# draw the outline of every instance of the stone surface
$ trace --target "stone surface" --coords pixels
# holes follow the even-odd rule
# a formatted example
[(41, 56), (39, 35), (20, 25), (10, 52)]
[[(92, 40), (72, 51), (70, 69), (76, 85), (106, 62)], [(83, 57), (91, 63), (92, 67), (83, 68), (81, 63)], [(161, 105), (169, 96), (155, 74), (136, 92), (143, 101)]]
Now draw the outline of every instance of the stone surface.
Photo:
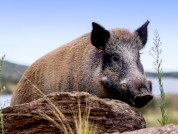
[[(137, 111), (132, 107), (125, 103), (118, 100), (105, 99), (101, 99), (97, 97), (84, 92), (58, 92), (47, 95), (47, 97), (36, 100), (32, 102), (14, 106), (3, 109), (5, 130), (7, 128), (7, 134), (19, 134), (51, 133), (49, 134), (56, 133), (61, 133), (61, 129), (62, 125), (57, 116), (61, 116), (59, 114), (55, 115), (56, 111), (52, 104), (63, 113), (66, 119), (63, 118), (63, 122), (68, 122), (74, 130), (74, 115), (78, 114), (79, 108), (80, 103), (80, 108), (82, 112), (86, 111), (86, 107), (90, 109), (90, 119), (93, 123), (96, 128), (97, 126), (98, 133), (108, 133), (121, 132), (132, 131), (140, 129), (145, 128), (146, 125), (141, 113)], [(48, 101), (50, 100), (53, 104)]]
[(117, 132), (111, 134), (178, 134), (178, 125), (170, 124), (162, 127), (156, 128), (148, 128), (137, 130), (130, 132), (125, 132), (121, 133)]

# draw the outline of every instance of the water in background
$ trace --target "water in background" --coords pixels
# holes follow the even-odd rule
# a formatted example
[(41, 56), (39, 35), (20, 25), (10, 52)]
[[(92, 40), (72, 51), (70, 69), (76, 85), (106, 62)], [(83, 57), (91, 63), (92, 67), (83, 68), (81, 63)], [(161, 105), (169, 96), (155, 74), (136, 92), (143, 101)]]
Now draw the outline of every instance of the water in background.
[(10, 104), (10, 102), (12, 95), (0, 95), (0, 108), (3, 107), (3, 108), (9, 106)]
[[(163, 85), (165, 93), (168, 94), (178, 94), (178, 78), (162, 78)], [(160, 95), (158, 80), (157, 78), (148, 78), (152, 81), (152, 85), (153, 89), (152, 92), (154, 96), (155, 97), (159, 97)]]
[[(174, 78), (163, 78), (162, 81), (163, 79), (163, 84), (164, 90), (166, 94), (178, 94), (178, 79)], [(159, 87), (157, 78), (149, 78), (152, 82), (153, 90), (152, 90), (154, 97), (159, 97), (160, 95)], [(1, 95), (0, 98), (0, 102), (1, 106), (4, 105), (5, 102), (5, 106), (3, 107), (6, 107), (10, 105), (10, 100), (12, 95)]]

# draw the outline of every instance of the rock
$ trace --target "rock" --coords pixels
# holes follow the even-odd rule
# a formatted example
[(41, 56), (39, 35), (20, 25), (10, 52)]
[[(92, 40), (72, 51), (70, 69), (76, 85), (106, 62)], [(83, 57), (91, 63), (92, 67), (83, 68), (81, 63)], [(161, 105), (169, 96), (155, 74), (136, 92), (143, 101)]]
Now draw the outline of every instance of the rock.
[(170, 124), (162, 127), (156, 128), (148, 128), (137, 130), (130, 132), (125, 132), (121, 133), (119, 132), (111, 133), (114, 134), (178, 134), (178, 125)]
[[(106, 133), (120, 132), (131, 131), (144, 128), (146, 127), (145, 121), (141, 113), (137, 111), (132, 107), (125, 103), (118, 100), (105, 99), (101, 99), (97, 97), (84, 92), (58, 92), (47, 95), (47, 97), (36, 100), (29, 103), (26, 103), (3, 109), (5, 130), (7, 128), (7, 134), (16, 134), (14, 133), (23, 134), (48, 133), (52, 134), (61, 133), (61, 129), (62, 125), (61, 123), (55, 114), (55, 109), (52, 104), (64, 114), (65, 118), (63, 118), (63, 122), (68, 122), (72, 129), (74, 129), (74, 115), (78, 114), (79, 108), (80, 103), (80, 108), (83, 114), (86, 110), (86, 107), (90, 109), (90, 115), (89, 119), (94, 125), (97, 129), (100, 134)], [(49, 100), (53, 102), (51, 104)], [(61, 117), (59, 113), (58, 116)]]

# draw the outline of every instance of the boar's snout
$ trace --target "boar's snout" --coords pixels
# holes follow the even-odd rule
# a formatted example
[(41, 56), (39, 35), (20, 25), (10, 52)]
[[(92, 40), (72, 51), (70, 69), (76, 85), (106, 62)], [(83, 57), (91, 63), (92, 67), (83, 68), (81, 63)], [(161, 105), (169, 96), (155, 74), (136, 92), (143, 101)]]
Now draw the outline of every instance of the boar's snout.
[(145, 106), (147, 103), (151, 101), (153, 97), (151, 91), (152, 93), (152, 84), (151, 82), (144, 79), (141, 81), (136, 81), (130, 80), (126, 82), (126, 80), (124, 84), (122, 82), (121, 87), (122, 91), (125, 92), (125, 93), (127, 97), (126, 98), (128, 99), (123, 99), (131, 105), (138, 108)]
[[(153, 97), (151, 93), (148, 92), (138, 95), (137, 94), (134, 98), (134, 103), (135, 105), (134, 106), (138, 108), (142, 107), (148, 103), (148, 102), (152, 100)], [(142, 90), (143, 90), (143, 89), (142, 88)]]

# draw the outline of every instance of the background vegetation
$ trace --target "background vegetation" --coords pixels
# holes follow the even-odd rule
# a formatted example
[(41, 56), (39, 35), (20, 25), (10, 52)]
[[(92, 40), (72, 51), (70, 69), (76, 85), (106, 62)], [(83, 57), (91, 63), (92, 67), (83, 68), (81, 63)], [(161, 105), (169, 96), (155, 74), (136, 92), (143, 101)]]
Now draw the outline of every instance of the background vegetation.
[(18, 82), (21, 77), (21, 74), (17, 72), (21, 72), (23, 74), (25, 70), (26, 70), (28, 66), (21, 65), (8, 62), (9, 61), (4, 61), (3, 65), (1, 78), (2, 78), (1, 81), (2, 82), (1, 87), (2, 85), (6, 87), (6, 90), (2, 93), (5, 94), (12, 94), (12, 93), (16, 86)]
[[(142, 112), (147, 124), (147, 127), (159, 127), (161, 126), (157, 120), (161, 118), (161, 114), (160, 110), (159, 105), (161, 102), (160, 98), (154, 98), (150, 103), (143, 108), (139, 109)], [(178, 94), (172, 95), (174, 94), (170, 94), (166, 95), (166, 100), (167, 108), (166, 106), (169, 116), (168, 124), (170, 123), (177, 124), (178, 126), (178, 104), (177, 106), (178, 98)]]

